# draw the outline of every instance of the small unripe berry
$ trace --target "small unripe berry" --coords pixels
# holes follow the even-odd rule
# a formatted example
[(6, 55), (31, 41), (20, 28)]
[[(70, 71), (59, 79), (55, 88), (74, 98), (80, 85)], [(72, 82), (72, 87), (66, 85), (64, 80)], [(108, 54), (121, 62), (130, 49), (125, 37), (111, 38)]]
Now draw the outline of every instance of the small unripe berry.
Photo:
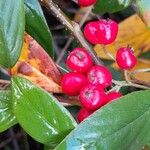
[(104, 66), (96, 65), (92, 67), (91, 67), (88, 72), (87, 75), (87, 77), (90, 83), (96, 85), (100, 85), (104, 88), (105, 88), (111, 85), (112, 83), (112, 76), (111, 72)]
[(92, 65), (93, 64), (92, 57), (88, 54), (86, 50), (82, 48), (75, 48), (70, 54), (67, 59), (66, 63), (69, 68), (73, 71), (81, 72), (82, 73), (86, 73)]
[(64, 93), (70, 96), (75, 96), (79, 94), (81, 89), (87, 84), (87, 79), (83, 74), (75, 72), (72, 72), (65, 74), (62, 79), (61, 84), (62, 89)]
[(128, 47), (122, 47), (124, 48), (120, 48), (117, 52), (116, 57), (116, 61), (118, 65), (121, 69), (125, 69), (126, 70), (134, 68), (134, 66), (135, 66), (137, 62), (136, 58), (133, 53), (132, 49)]
[(123, 96), (122, 95), (120, 92), (113, 91), (113, 92), (108, 93), (107, 96), (107, 102), (110, 102), (115, 100)]
[(84, 35), (87, 40), (91, 43), (94, 44), (98, 44), (98, 40), (96, 36), (97, 28), (97, 22), (89, 22), (89, 24), (88, 22), (84, 28)]
[(105, 45), (110, 44), (114, 42), (117, 36), (118, 32), (118, 24), (114, 21), (110, 19), (102, 19), (98, 21), (97, 24), (97, 29), (96, 36), (98, 40), (99, 45), (100, 44), (104, 44)]
[(88, 117), (94, 112), (92, 111), (90, 111), (84, 108), (81, 108), (77, 116), (77, 119), (79, 123), (86, 119)]
[(92, 84), (89, 84), (87, 85), (81, 90), (79, 98), (80, 98), (81, 105), (86, 108), (86, 109), (91, 110), (93, 111), (98, 109), (102, 106), (106, 104), (107, 100), (107, 97), (103, 89), (101, 89), (98, 87)]
[(79, 6), (84, 7), (91, 6), (89, 5), (94, 5), (96, 2), (96, 0), (78, 0), (78, 2)]

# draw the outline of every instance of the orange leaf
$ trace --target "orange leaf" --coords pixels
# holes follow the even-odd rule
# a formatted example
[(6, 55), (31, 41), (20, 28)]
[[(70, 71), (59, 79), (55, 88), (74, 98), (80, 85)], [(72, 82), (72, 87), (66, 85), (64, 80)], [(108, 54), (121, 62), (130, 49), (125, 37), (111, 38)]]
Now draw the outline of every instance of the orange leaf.
[(22, 76), (28, 79), (37, 85), (43, 88), (49, 92), (56, 93), (62, 93), (62, 89), (61, 88), (60, 83), (62, 76), (61, 72), (58, 69), (53, 61), (50, 57), (43, 49), (33, 38), (26, 34), (25, 35), (24, 40), (24, 44), (23, 46), (21, 55), (17, 63), (11, 70), (11, 74), (13, 75), (17, 75)]

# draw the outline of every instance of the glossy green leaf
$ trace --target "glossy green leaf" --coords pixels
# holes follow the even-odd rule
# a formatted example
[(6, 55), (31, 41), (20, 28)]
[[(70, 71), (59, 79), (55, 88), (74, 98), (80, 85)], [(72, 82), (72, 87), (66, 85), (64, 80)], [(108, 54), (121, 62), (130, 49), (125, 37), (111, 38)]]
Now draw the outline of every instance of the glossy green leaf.
[(64, 138), (76, 125), (76, 123), (68, 111), (50, 94), (39, 88), (34, 85), (29, 81), (20, 77), (13, 77), (12, 80), (12, 92), (14, 104), (14, 113), (16, 116), (19, 123), (29, 135), (33, 137), (36, 140), (44, 144), (47, 144), (53, 147), (54, 146), (61, 142)]
[(136, 0), (137, 7), (144, 21), (149, 28), (150, 28), (150, 0)]
[(94, 7), (94, 12), (97, 13), (108, 13), (106, 12), (110, 13), (113, 13), (121, 10), (127, 7), (131, 4), (132, 0), (97, 0), (97, 2), (95, 6)]
[(0, 0), (0, 65), (1, 65), (8, 68), (14, 66), (18, 59), (19, 58), (23, 42), (24, 28), (25, 24), (24, 17), (24, 5), (23, 0)]
[(16, 124), (17, 123), (16, 118), (13, 114), (12, 112), (11, 101), (12, 103), (11, 99), (12, 101), (11, 97), (11, 93), (8, 91), (0, 91), (0, 132), (2, 132), (6, 130), (10, 127)]
[(107, 105), (96, 112), (90, 117), (82, 123), (68, 135), (60, 145), (55, 149), (58, 150), (95, 150), (140, 150), (144, 145), (150, 141), (150, 129), (149, 131), (150, 125), (150, 91), (145, 91), (136, 92), (127, 95)]
[(29, 33), (47, 52), (53, 57), (54, 54), (53, 53), (52, 38), (51, 33), (47, 24), (44, 16), (40, 5), (38, 1), (39, 0), (25, 0), (25, 8), (26, 24), (26, 29), (27, 33)]

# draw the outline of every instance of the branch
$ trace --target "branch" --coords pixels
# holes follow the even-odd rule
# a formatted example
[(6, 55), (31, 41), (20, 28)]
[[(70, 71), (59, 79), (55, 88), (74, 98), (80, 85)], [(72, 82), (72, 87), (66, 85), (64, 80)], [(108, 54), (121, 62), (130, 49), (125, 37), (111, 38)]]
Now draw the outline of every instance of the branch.
[(89, 53), (92, 57), (96, 64), (102, 65), (103, 64), (101, 60), (99, 60), (101, 59), (97, 57), (96, 53), (93, 49), (91, 45), (85, 40), (78, 24), (70, 20), (60, 9), (52, 0), (42, 0), (41, 3), (45, 5), (45, 7), (49, 10), (58, 18), (61, 23), (65, 25), (70, 32), (76, 37), (82, 47), (84, 47)]

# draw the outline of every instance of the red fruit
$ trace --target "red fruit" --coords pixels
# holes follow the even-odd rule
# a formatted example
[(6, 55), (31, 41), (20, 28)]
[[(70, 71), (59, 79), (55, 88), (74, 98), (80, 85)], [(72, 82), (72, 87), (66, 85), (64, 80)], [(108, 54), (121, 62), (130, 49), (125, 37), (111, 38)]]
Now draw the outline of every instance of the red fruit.
[(78, 0), (78, 4), (83, 7), (90, 6), (90, 5), (94, 5), (96, 2), (96, 0)]
[(123, 69), (131, 69), (135, 66), (137, 62), (136, 58), (133, 53), (132, 49), (128, 47), (122, 47), (124, 48), (120, 48), (117, 52), (116, 57), (116, 61), (120, 68)]
[(77, 95), (79, 94), (81, 89), (84, 87), (87, 82), (87, 79), (83, 74), (75, 72), (71, 72), (69, 73), (68, 73), (63, 76), (61, 84), (63, 92), (68, 95), (73, 96)]
[(88, 72), (86, 71), (91, 67), (93, 63), (92, 61), (92, 57), (87, 53), (85, 49), (81, 48), (75, 48), (70, 54), (67, 59), (66, 63), (69, 68), (74, 71), (86, 73), (84, 72)]
[(113, 92), (108, 93), (107, 96), (107, 101), (110, 102), (115, 100), (123, 96), (122, 95), (120, 92), (113, 91)]
[(94, 112), (92, 111), (90, 111), (84, 108), (81, 108), (77, 116), (77, 119), (79, 123), (81, 122), (88, 117)]
[(98, 44), (98, 40), (96, 36), (97, 28), (96, 29), (97, 25), (97, 22), (90, 22), (87, 24), (86, 25), (84, 28), (84, 35), (87, 40), (91, 43), (94, 44)]
[(100, 85), (104, 87), (102, 88), (105, 88), (111, 85), (112, 83), (112, 75), (110, 71), (104, 66), (94, 65), (96, 66), (90, 67), (92, 68), (88, 71), (87, 75), (89, 82), (95, 85)]
[(98, 21), (97, 24), (97, 29), (96, 36), (98, 40), (99, 45), (100, 44), (104, 44), (105, 45), (110, 44), (114, 42), (117, 36), (118, 32), (118, 24), (114, 21), (110, 19), (104, 20), (106, 19), (102, 19)]
[(80, 98), (80, 103), (81, 101), (82, 106), (89, 110), (95, 110), (99, 108), (105, 104), (106, 104), (107, 100), (106, 94), (105, 93), (103, 89), (100, 90), (100, 88), (94, 85), (90, 84), (87, 85), (81, 90), (79, 98)]

